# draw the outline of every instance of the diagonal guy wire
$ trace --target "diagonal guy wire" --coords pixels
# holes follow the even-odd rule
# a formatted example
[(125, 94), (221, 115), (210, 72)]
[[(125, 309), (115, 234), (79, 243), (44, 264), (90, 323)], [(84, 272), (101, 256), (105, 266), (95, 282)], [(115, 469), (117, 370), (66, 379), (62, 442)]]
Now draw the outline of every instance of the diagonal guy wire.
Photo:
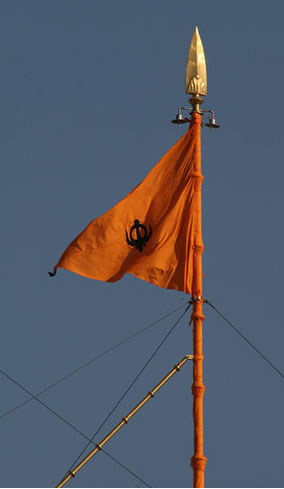
[(284, 374), (259, 350), (247, 337), (220, 312), (209, 300), (203, 302), (207, 303), (216, 312), (225, 322), (247, 342), (251, 348), (252, 348), (258, 353), (261, 358), (265, 360), (265, 362), (271, 366), (282, 378), (284, 378)]
[[(192, 304), (190, 300), (186, 308), (165, 336), (158, 346), (151, 355), (145, 364), (135, 377), (128, 387), (116, 403), (109, 413), (105, 418), (91, 438), (92, 442), (96, 436), (104, 425), (114, 412), (130, 390), (147, 367), (162, 346), (167, 339), (177, 326)], [(87, 448), (90, 444), (90, 440), (76, 458), (69, 469), (64, 476), (68, 475), (75, 465), (79, 460)]]
[(106, 455), (113, 460), (119, 465), (131, 474), (136, 478), (142, 482), (145, 486), (150, 488), (152, 487), (141, 478), (131, 470), (120, 462), (108, 452), (106, 452), (106, 450), (102, 448), (101, 447), (101, 451)]
[(31, 396), (31, 398), (35, 400), (44, 407), (50, 412), (78, 433), (83, 437), (87, 439), (89, 439), (86, 435), (74, 426), (67, 420), (61, 415), (51, 408), (44, 402), (34, 395), (27, 389), (17, 381), (4, 371), (0, 368), (0, 373), (8, 379), (22, 390)]
[(103, 352), (97, 355), (78, 367), (73, 370), (67, 374), (59, 378), (59, 379), (42, 390), (34, 396), (32, 396), (14, 407), (5, 412), (0, 415), (0, 420), (35, 399), (35, 397), (39, 397), (43, 394), (55, 387), (83, 369), (87, 367), (91, 364), (95, 362), (104, 356), (117, 348), (122, 345), (156, 325), (173, 314), (183, 306), (188, 304), (188, 300), (187, 302), (182, 304), (164, 316), (157, 320), (156, 320), (140, 330), (122, 340), (117, 344), (113, 345)]
[[(94, 437), (91, 439), (70, 422), (61, 415), (51, 408), (44, 402), (40, 400), (37, 396), (31, 393), (27, 388), (22, 385), (1, 368), (0, 373), (22, 390), (27, 393), (31, 397), (24, 404), (28, 401), (35, 400), (72, 429), (75, 431), (88, 441), (88, 446), (91, 442), (91, 444), (96, 444), (92, 441)], [(170, 334), (172, 332), (191, 305), (191, 301), (188, 301), (180, 306), (173, 311), (172, 311), (162, 318), (147, 326), (141, 330), (122, 341), (118, 344), (110, 348), (99, 356), (100, 358), (106, 353), (112, 350), (121, 344), (127, 341), (153, 326), (155, 324), (166, 318), (172, 314), (181, 307), (186, 304), (188, 304), (185, 310), (167, 334), (140, 372), (134, 381), (135, 382), (141, 374)], [(151, 487), (142, 479), (116, 459), (111, 455), (104, 450), (104, 453), (114, 460), (118, 464), (123, 468), (133, 475), (139, 480), (143, 482), (146, 486)], [(132, 382), (130, 386), (119, 402), (122, 400), (122, 399), (130, 389), (134, 383)], [(75, 370), (77, 371), (80, 370), (82, 366)], [(93, 361), (95, 360), (90, 360), (88, 364)], [(106, 421), (101, 425), (100, 429)], [(61, 379), (57, 383), (63, 380)], [(68, 375), (69, 377), (72, 373)]]
[[(50, 412), (71, 428), (79, 434), (91, 444), (96, 445), (91, 439), (65, 418), (35, 396), (27, 389), (18, 382), (8, 374), (0, 368), (0, 373), (7, 378), (25, 392), (27, 393), (34, 399), (38, 402)], [(104, 450), (104, 453), (114, 460), (115, 462), (131, 474), (141, 482), (143, 482), (147, 487), (151, 487), (142, 479), (120, 462), (113, 456)]]

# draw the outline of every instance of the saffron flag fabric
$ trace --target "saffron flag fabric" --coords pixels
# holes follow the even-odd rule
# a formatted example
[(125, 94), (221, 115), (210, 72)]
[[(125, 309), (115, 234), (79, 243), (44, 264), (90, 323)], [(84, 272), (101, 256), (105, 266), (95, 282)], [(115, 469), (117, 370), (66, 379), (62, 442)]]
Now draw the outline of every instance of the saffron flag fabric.
[(194, 236), (197, 218), (195, 206), (196, 200), (194, 170), (194, 155), (198, 145), (200, 121), (194, 117), (188, 130), (162, 158), (139, 185), (123, 199), (104, 214), (90, 222), (88, 226), (79, 234), (67, 248), (54, 268), (54, 274), (58, 266), (89, 278), (111, 282), (119, 281), (126, 272), (163, 288), (180, 290), (188, 293), (192, 293)]

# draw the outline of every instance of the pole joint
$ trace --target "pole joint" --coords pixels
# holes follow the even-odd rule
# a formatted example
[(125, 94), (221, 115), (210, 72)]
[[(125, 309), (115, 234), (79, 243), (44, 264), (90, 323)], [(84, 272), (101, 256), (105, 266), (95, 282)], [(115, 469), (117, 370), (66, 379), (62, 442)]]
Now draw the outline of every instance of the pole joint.
[(194, 360), (204, 360), (204, 355), (202, 354), (195, 354), (194, 356)]
[(204, 472), (207, 460), (207, 459), (204, 455), (196, 456), (194, 455), (191, 459), (191, 465), (194, 470)]
[(192, 94), (194, 95), (189, 99), (189, 103), (192, 105), (192, 109), (191, 114), (196, 113), (197, 113), (202, 115), (202, 111), (200, 108), (200, 106), (203, 102), (204, 101), (202, 97), (197, 93), (196, 94)]

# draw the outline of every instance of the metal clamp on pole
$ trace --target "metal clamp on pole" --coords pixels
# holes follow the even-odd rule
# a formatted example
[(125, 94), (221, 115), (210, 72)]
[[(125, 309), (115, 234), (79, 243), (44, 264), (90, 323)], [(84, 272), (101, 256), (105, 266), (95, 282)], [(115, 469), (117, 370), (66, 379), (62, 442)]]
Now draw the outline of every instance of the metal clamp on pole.
[(201, 296), (192, 296), (192, 302), (194, 303), (198, 302), (203, 301), (203, 297)]

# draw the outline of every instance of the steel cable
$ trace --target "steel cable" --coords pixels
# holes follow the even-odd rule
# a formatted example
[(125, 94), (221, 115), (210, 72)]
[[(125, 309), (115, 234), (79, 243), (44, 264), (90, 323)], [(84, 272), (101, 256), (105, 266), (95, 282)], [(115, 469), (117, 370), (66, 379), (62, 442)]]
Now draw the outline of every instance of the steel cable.
[(250, 347), (254, 349), (260, 356), (263, 359), (283, 378), (284, 378), (284, 374), (277, 367), (261, 352), (259, 348), (254, 345), (241, 331), (224, 316), (214, 305), (209, 300), (203, 301), (208, 304), (213, 310), (215, 310), (220, 317), (236, 332), (248, 343)]
[[(21, 389), (25, 392), (29, 394), (31, 397), (37, 401), (50, 412), (75, 431), (79, 434), (90, 443), (95, 445), (93, 441), (86, 435), (70, 422), (67, 420), (65, 418), (35, 396), (27, 389), (17, 381), (4, 371), (0, 368), (0, 373)], [(140, 477), (123, 464), (113, 456), (109, 454), (106, 450), (101, 450), (111, 458), (119, 465), (135, 477), (139, 481), (144, 483), (146, 487), (151, 487)]]
[[(95, 445), (93, 439), (102, 427), (137, 380), (166, 340), (178, 324), (191, 305), (191, 301), (187, 301), (188, 306), (172, 327), (158, 346), (144, 366), (137, 375), (126, 391), (104, 421), (91, 439), (75, 426), (61, 415), (51, 408), (36, 395), (32, 394), (29, 390), (12, 377), (2, 369), (0, 369), (0, 373), (31, 397), (28, 400), (9, 411), (6, 415), (13, 411), (22, 405), (32, 400), (35, 400), (44, 407), (51, 413), (88, 441), (85, 449), (91, 444)], [(82, 366), (74, 370), (69, 374), (64, 377), (65, 379), (85, 366), (86, 366), (96, 359), (100, 358), (107, 353), (145, 331), (169, 316), (186, 304), (182, 304), (177, 308), (161, 318), (152, 323), (136, 333), (126, 338), (119, 343), (111, 347), (107, 350)], [(105, 454), (115, 461), (119, 465), (131, 474), (138, 480), (148, 487), (152, 487), (149, 484), (110, 454), (106, 450), (102, 450)], [(54, 384), (43, 391), (45, 392), (53, 387), (64, 380), (62, 378)], [(4, 417), (5, 413), (0, 418)]]
[(127, 471), (131, 474), (137, 479), (141, 481), (145, 486), (150, 488), (153, 486), (151, 486), (147, 483), (141, 478), (131, 470), (123, 464), (116, 459), (115, 457), (105, 450), (106, 449), (101, 448), (101, 451), (110, 458)]
[(0, 415), (0, 420), (35, 399), (39, 397), (61, 383), (88, 366), (93, 363), (100, 359), (107, 354), (115, 350), (115, 349), (133, 339), (172, 315), (182, 307), (189, 303), (187, 301), (168, 313), (164, 316), (157, 320), (156, 320), (140, 330), (122, 340), (118, 343), (110, 347), (103, 352), (97, 355), (78, 367), (73, 370), (67, 374), (61, 377), (56, 381), (45, 388), (38, 393), (34, 395), (10, 409)]
[(70, 473), (85, 451), (91, 443), (108, 420), (131, 389), (145, 370), (154, 357), (170, 335), (174, 330), (177, 326), (185, 314), (191, 306), (191, 301), (188, 305), (184, 311), (179, 317), (175, 323), (170, 329), (158, 346), (151, 355), (145, 364), (135, 377), (128, 387), (105, 418), (93, 435), (90, 440), (82, 450), (76, 458), (66, 473), (64, 477)]

